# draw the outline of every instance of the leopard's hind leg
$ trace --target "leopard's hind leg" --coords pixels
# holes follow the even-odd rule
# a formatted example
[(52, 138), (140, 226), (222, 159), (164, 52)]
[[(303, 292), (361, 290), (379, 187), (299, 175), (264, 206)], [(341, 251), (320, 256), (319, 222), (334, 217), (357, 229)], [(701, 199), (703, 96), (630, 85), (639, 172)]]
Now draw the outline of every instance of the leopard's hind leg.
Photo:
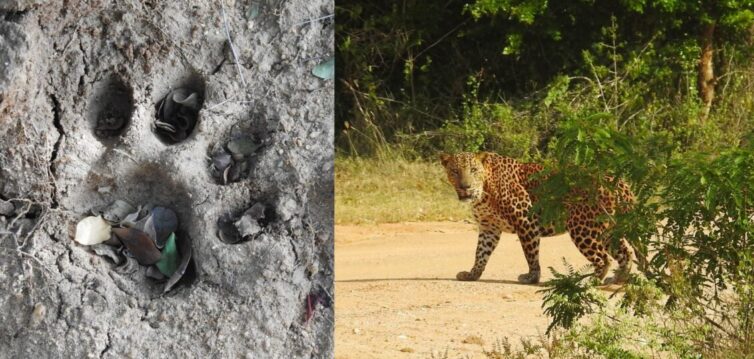
[(529, 268), (529, 272), (518, 276), (518, 282), (526, 284), (535, 284), (539, 282), (541, 274), (541, 270), (539, 260), (539, 249), (540, 241), (539, 228), (531, 228), (531, 231), (519, 231), (519, 239)]
[(519, 192), (513, 192), (512, 200), (507, 205), (508, 212), (506, 220), (513, 225), (515, 232), (518, 236), (529, 268), (529, 272), (518, 276), (519, 283), (531, 284), (535, 284), (539, 282), (541, 274), (541, 270), (539, 260), (539, 249), (541, 234), (546, 231), (540, 224), (536, 215), (529, 216), (529, 211), (532, 205), (528, 194), (523, 187), (514, 188)]
[(591, 262), (594, 267), (594, 273), (597, 280), (602, 284), (609, 270), (611, 262), (605, 243), (603, 243), (602, 236), (606, 226), (602, 223), (596, 222), (596, 215), (588, 215), (593, 212), (588, 206), (574, 206), (571, 210), (566, 226), (573, 242), (584, 256)]
[(621, 238), (618, 245), (618, 248), (614, 248), (614, 246), (608, 246), (610, 250), (609, 251), (611, 256), (618, 262), (619, 266), (614, 279), (616, 283), (621, 283), (625, 282), (628, 278), (631, 270), (632, 264), (632, 251), (630, 246), (628, 242), (625, 238)]

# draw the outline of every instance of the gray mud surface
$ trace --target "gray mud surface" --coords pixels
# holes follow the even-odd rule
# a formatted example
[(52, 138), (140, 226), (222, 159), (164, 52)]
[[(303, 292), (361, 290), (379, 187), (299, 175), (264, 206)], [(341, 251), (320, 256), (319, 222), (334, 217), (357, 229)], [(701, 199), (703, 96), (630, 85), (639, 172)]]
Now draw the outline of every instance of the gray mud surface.
[[(333, 309), (318, 304), (307, 321), (307, 295), (316, 291), (332, 293), (333, 216), (333, 82), (312, 76), (312, 68), (333, 56), (334, 26), (331, 18), (307, 21), (334, 13), (330, 0), (254, 1), (72, 1), (0, 0), (0, 358), (287, 358), (332, 357)], [(194, 254), (189, 274), (175, 289), (163, 295), (163, 285), (145, 276), (145, 266), (123, 267), (73, 241), (75, 226), (93, 208), (117, 200), (168, 207), (178, 212), (179, 229), (192, 237)], [(186, 140), (170, 146), (159, 139), (152, 128), (158, 103), (172, 88), (188, 87), (203, 95), (198, 123)], [(239, 181), (223, 185), (211, 175), (209, 157), (229, 140), (245, 135), (264, 145), (251, 158), (248, 173)], [(259, 233), (237, 244), (222, 243), (216, 234), (218, 218), (239, 215), (258, 202), (274, 213)], [(129, 120), (121, 133), (106, 138), (94, 135), (97, 118), (118, 113)], [(229, 46), (226, 25), (237, 54)]]

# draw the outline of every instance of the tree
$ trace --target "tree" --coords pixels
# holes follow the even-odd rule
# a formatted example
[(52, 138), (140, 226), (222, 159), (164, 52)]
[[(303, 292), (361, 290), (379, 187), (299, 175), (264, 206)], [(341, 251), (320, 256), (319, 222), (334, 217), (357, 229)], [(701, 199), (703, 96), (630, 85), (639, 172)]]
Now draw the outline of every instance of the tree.
[[(541, 46), (530, 41), (532, 33), (547, 34), (555, 41), (586, 36), (584, 22), (598, 24), (604, 21), (606, 10), (619, 19), (619, 26), (623, 28), (622, 36), (633, 47), (642, 46), (651, 39), (671, 53), (680, 46), (678, 39), (682, 39), (690, 34), (698, 38), (696, 45), (698, 49), (697, 72), (699, 98), (703, 105), (702, 120), (706, 119), (714, 101), (717, 78), (715, 74), (716, 50), (723, 44), (744, 45), (747, 31), (754, 23), (754, 0), (728, 0), (724, 1), (708, 0), (693, 1), (679, 0), (630, 0), (597, 2), (589, 0), (570, 2), (550, 2), (543, 0), (478, 0), (466, 8), (477, 18), (485, 16), (505, 17), (520, 24), (514, 31), (506, 35), (503, 53), (507, 55), (518, 55), (526, 52), (528, 47)], [(577, 27), (569, 26), (578, 22), (582, 25)]]

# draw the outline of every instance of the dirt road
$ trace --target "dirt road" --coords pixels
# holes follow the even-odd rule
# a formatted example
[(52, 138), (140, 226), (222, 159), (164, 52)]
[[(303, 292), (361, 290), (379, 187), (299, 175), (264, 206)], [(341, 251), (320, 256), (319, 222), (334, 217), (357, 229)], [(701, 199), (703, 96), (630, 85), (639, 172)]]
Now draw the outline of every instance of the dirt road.
[[(473, 263), (476, 240), (476, 226), (471, 224), (443, 222), (439, 223), (411, 223), (368, 225), (338, 225), (335, 230), (336, 306), (336, 359), (357, 358), (425, 358), (448, 351), (449, 357), (482, 357), (483, 348), (489, 350), (497, 340), (508, 337), (515, 346), (522, 337), (536, 338), (545, 331), (548, 322), (541, 309), (541, 294), (535, 293), (542, 287), (517, 284), (516, 277), (528, 269), (519, 243), (514, 235), (504, 234), (480, 282), (459, 282), (454, 279), (459, 270), (469, 270)], [(579, 268), (587, 263), (566, 235), (543, 239), (540, 258), (543, 269), (551, 266), (563, 271), (562, 258)], [(551, 278), (549, 270), (545, 270), (543, 281)]]

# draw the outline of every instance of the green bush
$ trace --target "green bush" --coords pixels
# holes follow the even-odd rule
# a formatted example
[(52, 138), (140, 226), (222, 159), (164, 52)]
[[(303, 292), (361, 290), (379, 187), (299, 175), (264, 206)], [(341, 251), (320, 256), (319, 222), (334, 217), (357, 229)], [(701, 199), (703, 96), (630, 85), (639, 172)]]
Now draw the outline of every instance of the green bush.
[[(752, 288), (754, 274), (751, 259), (754, 255), (753, 228), (751, 219), (754, 215), (754, 200), (751, 195), (754, 186), (754, 145), (720, 149), (715, 155), (695, 150), (681, 151), (670, 146), (665, 157), (655, 157), (654, 138), (628, 138), (602, 122), (604, 116), (594, 116), (585, 120), (572, 119), (562, 124), (550, 167), (551, 176), (544, 179), (539, 191), (543, 200), (538, 206), (544, 218), (560, 203), (569, 200), (573, 190), (604, 183), (605, 173), (632, 179), (641, 186), (634, 212), (607, 218), (615, 227), (609, 238), (626, 237), (637, 250), (637, 258), (651, 258), (642, 268), (647, 280), (669, 298), (669, 310), (684, 313), (684, 323), (693, 323), (691, 331), (704, 331), (702, 339), (694, 343), (696, 349), (712, 353), (734, 351), (754, 356), (752, 329), (754, 320)], [(577, 299), (588, 294), (589, 288), (582, 286), (562, 286), (581, 278), (572, 274), (567, 276), (558, 275), (555, 281), (548, 283), (545, 312), (552, 317), (552, 326), (570, 327), (579, 318), (592, 310), (594, 303)], [(650, 302), (657, 294), (642, 298), (645, 293), (628, 289), (626, 296), (627, 303), (634, 302), (635, 314), (646, 314), (654, 311), (652, 307), (635, 304)], [(587, 197), (579, 200), (594, 201), (594, 197)], [(566, 306), (560, 298), (570, 298)]]

